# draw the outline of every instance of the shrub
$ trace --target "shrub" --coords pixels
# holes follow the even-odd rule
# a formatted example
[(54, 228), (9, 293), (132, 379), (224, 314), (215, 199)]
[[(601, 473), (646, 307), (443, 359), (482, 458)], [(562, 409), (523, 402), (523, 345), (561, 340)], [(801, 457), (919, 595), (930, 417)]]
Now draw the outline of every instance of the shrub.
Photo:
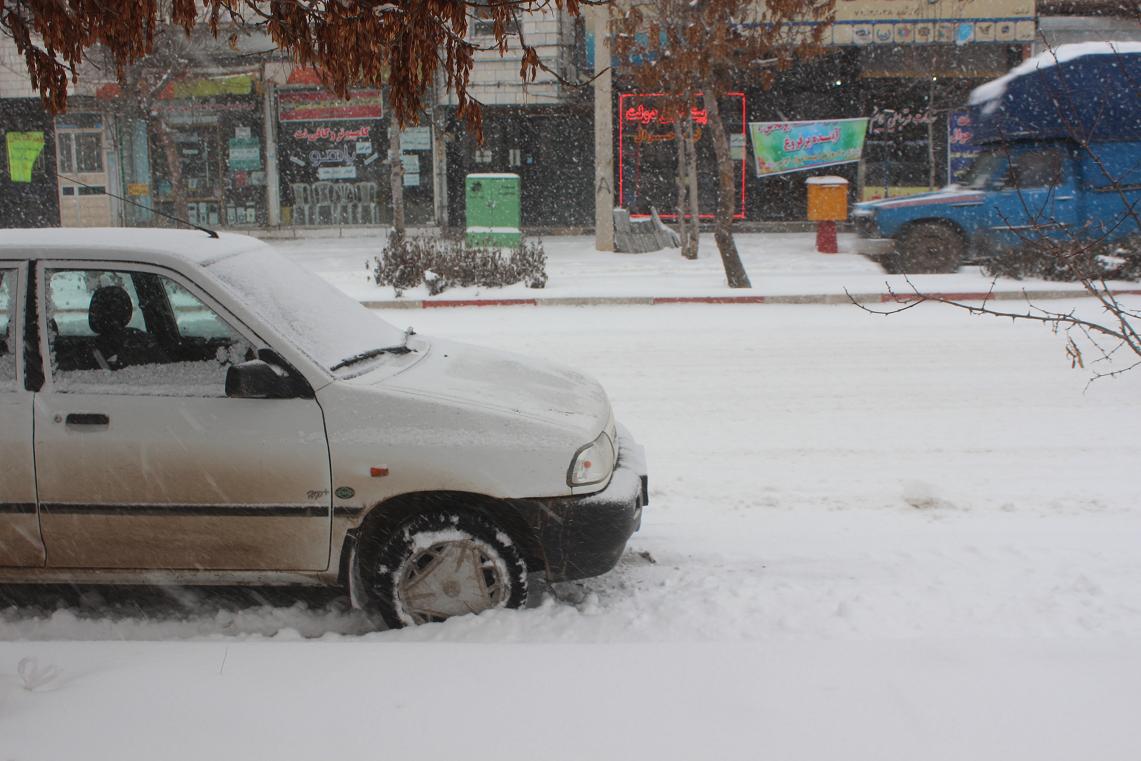
[(534, 243), (526, 242), (506, 256), (497, 248), (465, 248), (462, 241), (422, 237), (418, 238), (400, 237), (391, 233), (380, 257), (375, 257), (372, 269), (374, 281), (379, 285), (391, 285), (398, 297), (407, 289), (423, 284), (432, 296), (454, 286), (500, 287), (521, 282), (528, 288), (543, 288), (547, 281), (545, 252), (541, 241)]
[(1138, 257), (1126, 254), (1117, 248), (1105, 251), (1092, 249), (1087, 245), (1043, 242), (1007, 249), (986, 260), (982, 265), (982, 271), (989, 276), (1016, 278), (1039, 278), (1052, 281), (1073, 282), (1084, 280), (1117, 279), (1136, 279), (1141, 272), (1138, 262)]

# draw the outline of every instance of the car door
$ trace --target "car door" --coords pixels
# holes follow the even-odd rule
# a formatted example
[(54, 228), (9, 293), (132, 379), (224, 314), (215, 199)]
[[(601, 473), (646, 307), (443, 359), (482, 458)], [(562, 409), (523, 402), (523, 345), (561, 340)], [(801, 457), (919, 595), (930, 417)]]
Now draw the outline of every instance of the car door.
[(1076, 221), (1076, 206), (1074, 180), (1068, 157), (1061, 148), (1050, 146), (1023, 149), (1011, 155), (1008, 166), (991, 198), (990, 217), (990, 229), (995, 241), (1006, 247), (1015, 247), (1046, 238), (1060, 239)]
[(63, 262), (39, 265), (42, 347), (47, 369), (43, 390), (36, 397), (34, 416), (40, 517), (49, 568), (253, 570), (321, 570), (328, 565), (331, 513), (329, 458), (322, 413), (314, 398), (266, 399), (228, 398), (224, 389), (228, 367), (253, 357), (264, 344), (202, 291), (175, 272), (137, 264)]
[(24, 322), (23, 295), (26, 290), (27, 264), (0, 261), (0, 567), (31, 567), (44, 565), (44, 553), (36, 511), (36, 489), (33, 448), (33, 394), (24, 383), (24, 363), (22, 355)]

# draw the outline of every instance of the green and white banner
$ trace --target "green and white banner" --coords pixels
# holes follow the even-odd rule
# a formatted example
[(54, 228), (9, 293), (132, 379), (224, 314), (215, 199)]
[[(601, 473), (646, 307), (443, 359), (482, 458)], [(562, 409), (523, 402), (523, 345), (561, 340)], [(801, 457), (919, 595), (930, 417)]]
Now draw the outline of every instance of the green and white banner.
[(807, 170), (860, 160), (868, 123), (866, 117), (823, 121), (753, 122), (749, 124), (757, 177)]

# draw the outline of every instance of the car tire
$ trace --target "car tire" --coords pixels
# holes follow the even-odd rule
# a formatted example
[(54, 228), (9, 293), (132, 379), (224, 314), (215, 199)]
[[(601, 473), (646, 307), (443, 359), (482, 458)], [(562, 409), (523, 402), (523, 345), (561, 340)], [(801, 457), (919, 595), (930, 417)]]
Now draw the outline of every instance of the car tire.
[(358, 572), (368, 607), (391, 628), (442, 621), (448, 618), (495, 608), (521, 608), (527, 601), (527, 568), (519, 550), (507, 534), (479, 516), (459, 511), (434, 511), (415, 515), (373, 543), (369, 543), (357, 554)]
[(903, 272), (903, 265), (901, 257), (898, 253), (893, 252), (888, 254), (881, 255), (877, 261), (886, 274), (899, 274)]
[[(895, 255), (898, 259), (898, 272), (919, 274), (956, 272), (963, 259), (965, 250), (963, 239), (955, 231), (944, 225), (931, 223), (918, 223), (907, 229), (897, 241)], [(885, 264), (885, 271), (889, 271)]]

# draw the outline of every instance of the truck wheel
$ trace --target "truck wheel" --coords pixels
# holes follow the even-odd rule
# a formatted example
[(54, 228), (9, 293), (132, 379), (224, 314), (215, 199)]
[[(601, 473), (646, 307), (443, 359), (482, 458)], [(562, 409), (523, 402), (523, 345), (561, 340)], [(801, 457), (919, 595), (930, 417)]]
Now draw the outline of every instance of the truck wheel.
[(961, 237), (952, 230), (942, 225), (930, 223), (918, 223), (909, 228), (896, 243), (896, 250), (900, 267), (899, 272), (914, 273), (948, 273), (956, 271), (963, 259), (964, 247)]
[(358, 553), (359, 573), (369, 605), (392, 628), (442, 621), (452, 617), (497, 608), (519, 608), (527, 602), (526, 566), (518, 550), (507, 535), (482, 518), (461, 512), (435, 511), (416, 515), (379, 539), (370, 552)]

